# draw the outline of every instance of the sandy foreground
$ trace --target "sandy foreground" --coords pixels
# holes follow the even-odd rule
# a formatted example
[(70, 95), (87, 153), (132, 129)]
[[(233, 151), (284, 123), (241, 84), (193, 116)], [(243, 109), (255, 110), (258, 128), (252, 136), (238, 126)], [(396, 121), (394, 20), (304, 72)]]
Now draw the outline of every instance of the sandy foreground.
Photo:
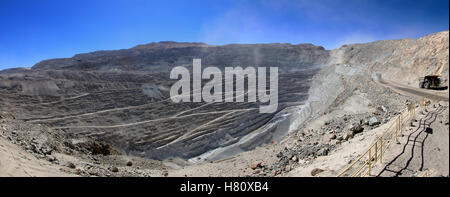
[(59, 170), (60, 166), (58, 166), (44, 160), (37, 159), (36, 157), (14, 144), (13, 144), (1, 137), (0, 138), (0, 177), (32, 177), (65, 176), (74, 176), (73, 174), (65, 173)]

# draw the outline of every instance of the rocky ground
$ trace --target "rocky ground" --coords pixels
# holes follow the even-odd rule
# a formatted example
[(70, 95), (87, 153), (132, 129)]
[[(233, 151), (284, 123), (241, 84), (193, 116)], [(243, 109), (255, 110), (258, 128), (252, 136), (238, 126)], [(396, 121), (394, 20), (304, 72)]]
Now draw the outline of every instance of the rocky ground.
[[(410, 104), (419, 102), (423, 97), (434, 93), (421, 94), (415, 95), (416, 89), (409, 92), (401, 91), (388, 85), (380, 84), (376, 76), (387, 76), (393, 80), (392, 71), (403, 70), (399, 81), (409, 87), (417, 74), (410, 71), (418, 69), (423, 73), (426, 67), (443, 73), (445, 83), (447, 83), (445, 70), (448, 70), (448, 54), (446, 50), (448, 46), (448, 32), (442, 32), (416, 41), (384, 41), (366, 44), (345, 46), (331, 52), (330, 65), (322, 69), (313, 79), (305, 112), (306, 116), (311, 117), (305, 120), (306, 124), (301, 124), (284, 139), (247, 153), (240, 154), (230, 159), (211, 163), (188, 166), (174, 172), (175, 176), (245, 176), (335, 176), (372, 144), (378, 134), (379, 135), (393, 123), (393, 118)], [(399, 56), (386, 56), (386, 53), (398, 54), (404, 49), (412, 54), (403, 54), (408, 57), (408, 61), (414, 61), (418, 62), (434, 47), (430, 45), (418, 45), (416, 49), (421, 52), (416, 55), (404, 46), (406, 42), (423, 43), (433, 43), (442, 41), (434, 52), (444, 56), (440, 63), (431, 65), (429, 63), (404, 65), (400, 68), (384, 68), (380, 61), (392, 67), (394, 62), (399, 62)], [(448, 161), (448, 155), (442, 158)], [(436, 160), (436, 163), (445, 162)]]
[(409, 98), (392, 91), (388, 88), (381, 86), (369, 80), (357, 88), (353, 94), (345, 102), (332, 105), (329, 114), (325, 113), (306, 127), (292, 133), (294, 141), (277, 154), (279, 161), (269, 169), (279, 174), (283, 172), (287, 172), (296, 167), (309, 162), (318, 157), (327, 155), (342, 143), (348, 141), (356, 136), (363, 135), (364, 132), (371, 132), (382, 124), (390, 122), (392, 118), (399, 114), (401, 110), (405, 109), (410, 102)]
[[(319, 71), (309, 69), (308, 77), (301, 77), (303, 81), (295, 80), (303, 71), (286, 72), (281, 79), (281, 102), (294, 113), (288, 116), (282, 113), (266, 116), (259, 115), (241, 105), (209, 105), (202, 103), (176, 105), (166, 104), (167, 100), (161, 100), (167, 92), (167, 82), (158, 74), (135, 74), (128, 72), (104, 71), (109, 68), (108, 62), (115, 61), (123, 63), (123, 59), (115, 60), (114, 52), (85, 54), (68, 59), (41, 62), (34, 71), (25, 70), (9, 71), (0, 76), (0, 108), (7, 112), (0, 113), (0, 133), (1, 137), (0, 156), (0, 176), (202, 176), (335, 176), (358, 156), (393, 122), (395, 117), (411, 103), (417, 103), (420, 99), (403, 93), (387, 84), (380, 84), (376, 76), (385, 76), (389, 79), (395, 79), (394, 74), (401, 75), (399, 82), (409, 86), (420, 71), (444, 73), (444, 84), (448, 84), (448, 37), (448, 31), (435, 34), (416, 40), (384, 41), (364, 44), (348, 45), (332, 51), (310, 46), (286, 46), (298, 49), (308, 57), (318, 57), (317, 62), (328, 61), (326, 65), (313, 64), (315, 69), (321, 66)], [(286, 116), (286, 125), (277, 124), (256, 143), (236, 143), (245, 136), (253, 134), (265, 125)], [(210, 160), (199, 157), (200, 153), (214, 155), (214, 149), (235, 144), (226, 157)], [(146, 61), (145, 55), (151, 55), (156, 49), (151, 45), (144, 48), (146, 52), (132, 50), (138, 57), (138, 63), (131, 61), (135, 67)], [(292, 57), (282, 48), (273, 50), (287, 58), (284, 69), (293, 69)], [(448, 109), (436, 128), (448, 128)], [(448, 163), (448, 150), (443, 156), (432, 162)], [(230, 47), (239, 51), (239, 47), (228, 46), (207, 52), (214, 54)], [(55, 67), (64, 71), (41, 73), (43, 69)], [(186, 62), (186, 56), (180, 56), (179, 60), (167, 60), (173, 66), (176, 61)], [(99, 56), (113, 58), (106, 62), (95, 62)], [(430, 54), (440, 61), (433, 62), (425, 61)], [(192, 48), (175, 49), (170, 49), (179, 52), (189, 52)], [(289, 132), (287, 136), (276, 138), (280, 131)], [(416, 62), (412, 64), (403, 63), (397, 68), (395, 62)], [(273, 54), (266, 51), (269, 55), (267, 61), (274, 59)], [(165, 160), (159, 161), (148, 159), (154, 157)], [(126, 64), (113, 69), (125, 69)], [(91, 84), (83, 82), (87, 80), (96, 81)], [(160, 86), (147, 86), (149, 82)], [(148, 95), (156, 98), (148, 100)], [(196, 51), (204, 55), (205, 51)]]
[[(61, 174), (65, 176), (73, 175), (78, 176), (162, 176), (166, 173), (166, 168), (161, 162), (149, 160), (137, 157), (128, 156), (117, 150), (106, 143), (92, 138), (75, 136), (58, 130), (54, 130), (42, 125), (33, 124), (29, 124), (19, 120), (16, 120), (14, 116), (3, 111), (0, 115), (0, 135), (5, 142), (12, 144), (9, 146), (24, 150), (29, 158), (36, 159), (45, 165), (50, 166), (54, 170), (54, 175)], [(4, 149), (2, 153), (2, 158), (0, 161), (0, 166), (8, 166), (8, 158), (21, 157), (23, 154), (17, 154), (9, 153), (11, 149)], [(0, 170), (0, 176), (7, 176), (9, 173), (6, 167)], [(42, 164), (37, 164), (34, 166), (23, 167), (24, 171), (35, 168)], [(29, 176), (37, 176), (42, 175), (40, 171), (35, 174), (29, 174)], [(19, 163), (16, 167), (20, 169), (22, 165)], [(53, 176), (53, 174), (43, 174), (49, 176)]]
[[(228, 160), (218, 161), (210, 163), (188, 166), (181, 169), (174, 170), (170, 174), (177, 176), (287, 176), (299, 175), (299, 170), (303, 169), (300, 176), (313, 176), (324, 171), (324, 169), (318, 168), (310, 169), (318, 159), (322, 160), (329, 155), (336, 154), (336, 150), (347, 149), (351, 146), (349, 158), (357, 156), (356, 153), (361, 152), (371, 143), (377, 133), (389, 123), (393, 121), (393, 118), (411, 102), (410, 98), (395, 92), (390, 89), (379, 84), (369, 78), (359, 87), (343, 102), (334, 103), (328, 110), (301, 128), (292, 132), (284, 139), (246, 153), (242, 153)], [(326, 176), (336, 176), (338, 170), (346, 164), (346, 159), (337, 158), (344, 162), (341, 167), (336, 164), (332, 172), (329, 168)], [(338, 162), (330, 160), (329, 162), (323, 161), (329, 165)], [(222, 169), (218, 171), (214, 169)]]

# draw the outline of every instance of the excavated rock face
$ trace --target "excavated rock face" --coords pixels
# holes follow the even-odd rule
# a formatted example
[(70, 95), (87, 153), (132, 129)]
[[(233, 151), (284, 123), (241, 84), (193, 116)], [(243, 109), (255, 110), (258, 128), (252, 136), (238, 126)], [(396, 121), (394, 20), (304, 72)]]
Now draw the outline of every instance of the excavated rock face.
[[(279, 161), (272, 166), (267, 168), (268, 172), (275, 171), (274, 175), (283, 172), (289, 171), (293, 165), (302, 165), (295, 162), (289, 162), (291, 158), (312, 159), (320, 153), (325, 153), (327, 149), (320, 149), (327, 145), (330, 151), (342, 141), (349, 140), (361, 132), (369, 132), (379, 124), (387, 122), (397, 115), (399, 111), (405, 109), (411, 98), (397, 93), (388, 88), (375, 83), (373, 79), (378, 73), (384, 78), (408, 85), (417, 87), (419, 76), (431, 74), (441, 74), (444, 84), (448, 85), (448, 30), (415, 40), (408, 39), (404, 40), (382, 41), (364, 44), (345, 45), (338, 49), (330, 51), (329, 64), (314, 75), (308, 94), (310, 95), (304, 106), (292, 116), (291, 129), (294, 133), (290, 136), (295, 136), (299, 139), (293, 146), (278, 153)], [(317, 130), (303, 129), (302, 126), (310, 120), (329, 113), (333, 113), (331, 120)], [(309, 155), (305, 157), (304, 153), (315, 153)], [(325, 134), (327, 141), (322, 141)]]
[[(214, 46), (198, 43), (159, 42), (146, 45), (141, 45), (131, 49), (112, 51), (102, 51), (76, 55), (72, 58), (45, 60), (35, 65), (32, 69), (18, 70), (8, 70), (0, 73), (0, 109), (14, 113), (18, 118), (33, 124), (44, 124), (52, 128), (83, 136), (92, 136), (108, 142), (115, 147), (130, 154), (157, 159), (164, 159), (170, 157), (192, 158), (211, 150), (232, 145), (237, 145), (228, 155), (247, 150), (271, 141), (288, 131), (284, 128), (278, 128), (277, 122), (285, 116), (277, 114), (290, 107), (301, 105), (308, 97), (307, 93), (312, 76), (328, 61), (329, 52), (320, 47), (309, 44), (294, 45), (288, 44), (267, 44)], [(215, 66), (221, 68), (238, 66), (245, 67), (250, 66), (279, 67), (279, 103), (277, 112), (270, 114), (260, 114), (258, 110), (260, 103), (173, 103), (169, 98), (169, 89), (175, 81), (169, 79), (169, 71), (176, 66), (183, 66), (192, 69), (192, 58), (202, 58), (202, 67)], [(93, 154), (108, 154), (108, 150), (100, 144), (86, 144)], [(250, 134), (257, 129), (264, 130), (258, 137), (243, 144), (238, 143), (240, 139)], [(266, 128), (266, 124), (273, 125)]]
[(442, 85), (448, 86), (449, 62), (449, 31), (444, 31), (426, 36), (419, 39), (409, 39), (386, 41), (382, 41), (364, 44), (349, 45), (341, 47), (339, 50), (343, 53), (342, 64), (359, 65), (365, 65), (372, 72), (380, 73), (384, 78), (408, 85), (418, 87), (418, 78), (427, 75), (441, 75), (442, 79)]
[[(304, 109), (299, 116), (303, 121), (309, 117), (315, 116), (322, 113), (329, 112), (332, 107), (340, 103), (352, 95), (355, 90), (364, 83), (367, 87), (375, 74), (379, 74), (385, 79), (391, 80), (403, 84), (418, 87), (419, 78), (428, 75), (441, 75), (442, 81), (442, 86), (448, 86), (449, 62), (449, 31), (445, 31), (426, 36), (418, 39), (390, 40), (361, 44), (344, 45), (340, 48), (330, 51), (329, 65), (322, 69), (314, 76), (309, 93), (309, 98)], [(297, 123), (295, 127), (301, 124)]]
[[(371, 75), (378, 73), (387, 79), (394, 79), (401, 83), (414, 85), (420, 76), (430, 74), (441, 74), (444, 82), (448, 86), (448, 31), (434, 34), (418, 39), (395, 40), (343, 46), (333, 51), (327, 51), (320, 47), (308, 44), (295, 45), (285, 44), (267, 44), (214, 46), (201, 43), (187, 43), (163, 42), (137, 46), (131, 49), (112, 51), (102, 51), (76, 55), (72, 58), (46, 60), (37, 64), (31, 69), (12, 69), (0, 72), (0, 110), (12, 112), (18, 119), (27, 121), (32, 124), (42, 124), (78, 135), (95, 137), (106, 141), (115, 147), (130, 154), (162, 160), (170, 157), (195, 158), (200, 155), (207, 159), (217, 159), (251, 149), (262, 144), (278, 139), (290, 130), (296, 129), (305, 121), (320, 114), (329, 112), (356, 92), (371, 98), (375, 94), (384, 92), (389, 90), (372, 87)], [(279, 66), (279, 103), (277, 113), (263, 114), (258, 113), (259, 103), (173, 103), (169, 98), (169, 90), (174, 81), (169, 79), (169, 71), (176, 66), (184, 66), (191, 69), (193, 58), (202, 58), (202, 67), (215, 66), (221, 68), (232, 66)], [(105, 154), (104, 147), (93, 144), (91, 152)], [(385, 98), (373, 98), (373, 104), (386, 103)], [(404, 103), (392, 104), (390, 111), (402, 108)]]
[(19, 120), (15, 119), (15, 117), (9, 113), (0, 111), (0, 136), (18, 145), (38, 158), (45, 158), (51, 162), (56, 162), (52, 154), (55, 152), (69, 154), (77, 154), (86, 157), (90, 155), (117, 155), (121, 154), (120, 152), (104, 142), (95, 140), (87, 137), (77, 137), (70, 134), (50, 129), (46, 126), (34, 124), (27, 124)]
[(76, 55), (72, 58), (45, 60), (32, 67), (36, 70), (61, 69), (92, 71), (138, 71), (169, 72), (174, 66), (184, 66), (191, 67), (193, 58), (202, 58), (202, 66), (215, 66), (221, 68), (228, 66), (239, 66), (243, 67), (254, 66), (278, 66), (281, 73), (285, 72), (304, 69), (316, 65), (321, 65), (325, 64), (328, 58), (328, 52), (321, 47), (308, 44), (293, 45), (289, 44), (254, 44), (250, 45), (240, 44), (236, 44), (220, 46), (214, 46), (198, 43), (186, 43), (163, 42), (146, 45), (141, 45), (128, 50), (106, 51), (101, 51), (90, 53)]

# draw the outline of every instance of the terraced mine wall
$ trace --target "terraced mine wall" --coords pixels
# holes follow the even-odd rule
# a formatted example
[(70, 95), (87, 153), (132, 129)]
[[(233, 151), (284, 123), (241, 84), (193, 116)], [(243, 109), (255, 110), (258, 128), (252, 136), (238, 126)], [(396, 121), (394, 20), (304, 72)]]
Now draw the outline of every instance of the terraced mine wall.
[[(72, 58), (41, 61), (31, 69), (14, 69), (0, 72), (0, 110), (12, 112), (17, 118), (36, 124), (44, 124), (54, 128), (84, 136), (92, 136), (106, 141), (128, 154), (161, 160), (173, 157), (179, 157), (194, 162), (221, 159), (282, 138), (288, 133), (301, 128), (304, 123), (322, 114), (330, 112), (335, 106), (344, 101), (362, 85), (371, 81), (374, 74), (379, 74), (384, 78), (390, 79), (394, 76), (400, 76), (399, 83), (412, 85), (420, 74), (441, 74), (448, 85), (448, 31), (430, 35), (423, 38), (376, 42), (364, 44), (346, 45), (331, 51), (312, 45), (269, 44), (265, 45), (235, 45), (215, 46), (198, 43), (183, 43), (165, 42), (139, 46), (131, 49), (114, 51), (103, 51), (77, 55)], [(272, 114), (258, 114), (259, 104), (243, 103), (172, 103), (169, 98), (169, 91), (173, 81), (168, 79), (170, 69), (176, 66), (191, 67), (193, 58), (201, 58), (204, 66), (216, 66), (220, 68), (227, 66), (278, 66), (280, 71), (279, 82), (279, 111)], [(404, 72), (413, 69), (421, 72)], [(402, 75), (398, 72), (409, 73)]]
[[(25, 70), (9, 70), (0, 75), (1, 109), (17, 114), (18, 118), (34, 124), (44, 124), (53, 128), (83, 136), (92, 136), (105, 141), (128, 154), (160, 160), (175, 157), (186, 159), (196, 158), (206, 153), (211, 155), (205, 159), (213, 160), (251, 149), (282, 137), (288, 132), (290, 115), (294, 108), (304, 104), (308, 97), (308, 92), (312, 77), (327, 62), (329, 54), (323, 48), (308, 44), (299, 45), (281, 44), (211, 46), (195, 43), (173, 43), (155, 43), (126, 50), (97, 52), (77, 55), (71, 58), (42, 61), (31, 69)], [(279, 104), (277, 113), (259, 114), (259, 103), (173, 103), (169, 97), (169, 91), (174, 80), (170, 80), (168, 71), (175, 66), (184, 66), (191, 69), (193, 58), (202, 58), (202, 67), (215, 66), (222, 69), (226, 66), (277, 66), (279, 70)], [(218, 154), (209, 154), (212, 150)]]

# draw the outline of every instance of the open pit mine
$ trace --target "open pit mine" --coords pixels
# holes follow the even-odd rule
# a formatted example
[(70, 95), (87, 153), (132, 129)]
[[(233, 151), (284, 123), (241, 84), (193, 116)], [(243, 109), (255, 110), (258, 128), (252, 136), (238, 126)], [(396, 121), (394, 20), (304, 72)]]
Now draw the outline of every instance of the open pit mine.
[[(275, 176), (307, 163), (299, 162), (330, 154), (338, 147), (350, 142), (351, 137), (346, 133), (354, 122), (358, 123), (357, 129), (364, 134), (354, 133), (355, 137), (366, 134), (380, 125), (389, 122), (415, 98), (394, 91), (380, 83), (381, 79), (409, 86), (417, 86), (419, 77), (427, 75), (440, 75), (442, 85), (448, 86), (448, 30), (416, 39), (392, 40), (348, 45), (332, 50), (310, 44), (233, 44), (217, 46), (199, 43), (157, 42), (122, 50), (100, 51), (76, 55), (70, 58), (44, 60), (29, 68), (17, 68), (0, 71), (0, 134), (13, 143), (30, 153), (55, 165), (64, 165), (66, 170), (36, 175), (51, 175), (114, 176), (205, 176), (209, 175), (238, 176), (252, 174)], [(223, 72), (226, 67), (278, 67), (278, 105), (274, 113), (258, 113), (263, 102), (174, 102), (170, 97), (171, 86), (178, 81), (170, 77), (171, 70), (176, 67), (185, 67), (192, 75), (193, 59), (200, 59), (203, 67), (217, 67)], [(214, 165), (203, 169), (213, 169), (210, 174), (193, 168), (189, 171), (173, 171), (169, 170), (192, 165)], [(255, 164), (252, 169), (262, 169), (257, 173), (238, 170), (246, 168), (255, 160), (276, 157), (275, 160)], [(251, 161), (246, 161), (250, 153), (261, 147), (272, 150)], [(341, 165), (329, 171), (329, 176), (335, 176), (345, 165)], [(219, 162), (234, 158), (233, 168)], [(69, 155), (89, 163), (66, 159)], [(102, 156), (106, 155), (120, 155), (113, 159)], [(289, 147), (284, 142), (293, 142)], [(241, 165), (236, 158), (242, 158)], [(127, 168), (140, 167), (132, 170)]]

